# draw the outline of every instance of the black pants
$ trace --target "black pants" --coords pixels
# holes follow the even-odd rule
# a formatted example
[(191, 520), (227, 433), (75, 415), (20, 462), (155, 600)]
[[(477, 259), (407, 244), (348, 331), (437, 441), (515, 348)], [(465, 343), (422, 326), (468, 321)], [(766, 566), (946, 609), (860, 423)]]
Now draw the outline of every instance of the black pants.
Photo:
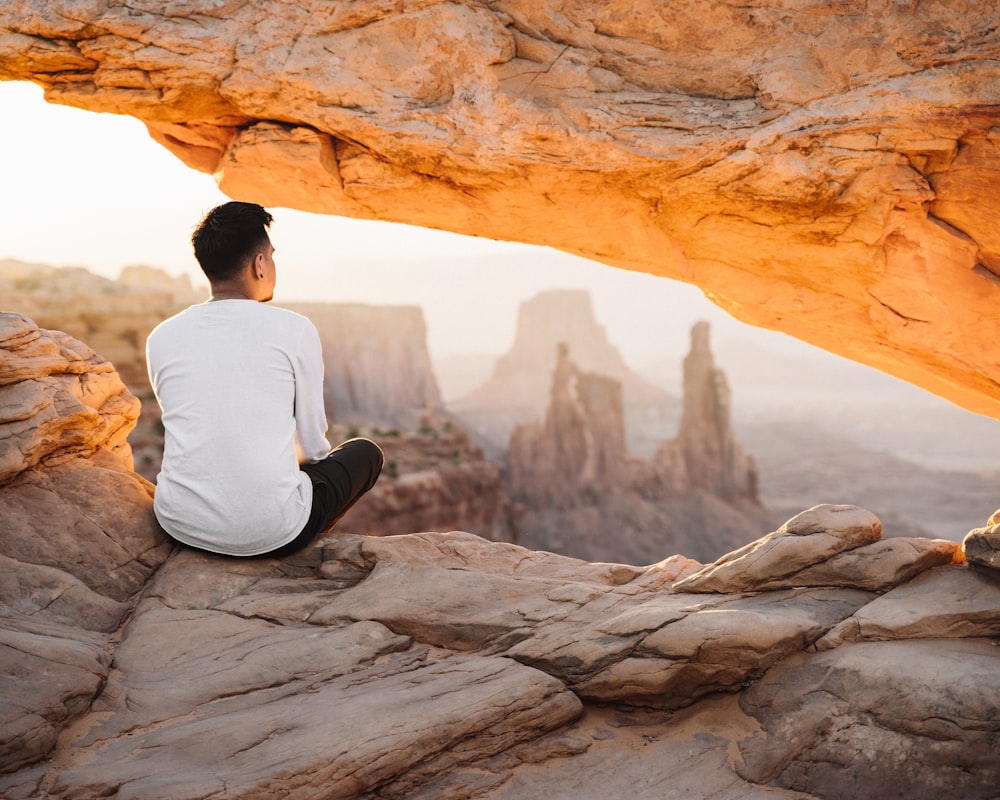
[(313, 485), (313, 497), (311, 513), (305, 525), (296, 538), (275, 550), (262, 554), (261, 557), (282, 557), (303, 549), (321, 534), (331, 529), (358, 499), (375, 485), (384, 463), (384, 455), (378, 445), (368, 439), (357, 438), (348, 440), (331, 451), (323, 461), (301, 465), (301, 469), (309, 475)]

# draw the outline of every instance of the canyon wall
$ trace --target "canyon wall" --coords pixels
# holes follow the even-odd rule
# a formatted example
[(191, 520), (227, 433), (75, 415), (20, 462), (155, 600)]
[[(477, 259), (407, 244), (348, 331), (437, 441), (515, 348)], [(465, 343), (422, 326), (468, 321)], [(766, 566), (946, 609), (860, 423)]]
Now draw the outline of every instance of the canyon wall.
[[(142, 401), (142, 418), (130, 437), (139, 471), (150, 480), (158, 473), (162, 441), (158, 407), (149, 384), (145, 361), (145, 339), (158, 322), (208, 297), (208, 287), (195, 289), (186, 277), (173, 277), (159, 269), (142, 266), (125, 267), (116, 281), (79, 269), (8, 260), (0, 262), (0, 293), (6, 310), (17, 310), (44, 327), (59, 330), (92, 342), (95, 350), (113, 364), (132, 393)], [(301, 304), (281, 304), (309, 317), (317, 327), (324, 346), (325, 390), (328, 417), (338, 423), (417, 431), (424, 415), (442, 412), (440, 396), (426, 345), (426, 328), (420, 308), (317, 303)]]
[(427, 347), (426, 327), (422, 310), (418, 307), (315, 303), (281, 303), (282, 306), (307, 316), (317, 327), (323, 346), (325, 371), (324, 392), (328, 417), (343, 425), (371, 425), (411, 431), (418, 429), (422, 416), (428, 413), (438, 414), (443, 410), (440, 395)]
[(1000, 511), (959, 544), (932, 539), (884, 538), (880, 519), (855, 506), (823, 505), (804, 511), (749, 545), (706, 565), (668, 552), (651, 567), (589, 563), (456, 532), (377, 537), (335, 534), (290, 559), (232, 559), (173, 547), (152, 520), (150, 484), (130, 470), (127, 439), (138, 405), (109, 364), (79, 340), (39, 328), (21, 314), (0, 313), (0, 671), (0, 794), (11, 800), (91, 798), (366, 800), (416, 798), (605, 800), (609, 797), (661, 800), (666, 790), (697, 800), (881, 800), (885, 798), (991, 800), (1000, 781), (1000, 582)]
[(677, 437), (662, 442), (650, 460), (634, 457), (626, 444), (622, 385), (615, 379), (579, 368), (566, 344), (560, 345), (552, 377), (549, 404), (544, 420), (516, 427), (505, 458), (516, 542), (530, 548), (548, 550), (588, 560), (651, 563), (665, 550), (675, 550), (707, 562), (757, 537), (759, 531), (777, 522), (758, 499), (756, 466), (736, 441), (729, 419), (729, 394), (724, 373), (715, 367), (709, 344), (709, 326), (702, 322), (692, 328), (690, 353), (684, 361), (683, 412)]
[(609, 264), (696, 283), (714, 301), (741, 320), (785, 332), (921, 385), (979, 413), (1000, 417), (1000, 363), (993, 343), (999, 339), (1000, 261), (997, 124), (1000, 119), (1000, 34), (993, 5), (969, 0), (715, 4), (683, 0), (666, 7), (656, 3), (499, 0), (487, 4), (458, 0), (393, 5), (371, 0), (341, 7), (316, 0), (275, 0), (266, 4), (195, 1), (165, 12), (161, 0), (38, 3), (14, 0), (0, 8), (0, 79), (34, 81), (44, 87), (48, 101), (139, 117), (155, 139), (193, 168), (216, 175), (222, 190), (234, 198), (325, 213), (395, 221), (551, 246)]

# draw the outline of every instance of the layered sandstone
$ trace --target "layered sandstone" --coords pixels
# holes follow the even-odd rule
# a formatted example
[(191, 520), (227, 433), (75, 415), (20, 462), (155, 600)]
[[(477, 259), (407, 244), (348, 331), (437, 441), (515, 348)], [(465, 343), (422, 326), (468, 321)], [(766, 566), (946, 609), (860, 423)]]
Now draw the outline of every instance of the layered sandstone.
[(609, 377), (580, 369), (565, 344), (560, 345), (552, 377), (549, 404), (544, 421), (518, 426), (512, 436), (505, 461), (512, 508), (517, 543), (590, 560), (647, 563), (658, 560), (666, 549), (708, 561), (755, 538), (775, 521), (757, 497), (757, 476), (753, 460), (744, 454), (731, 429), (729, 391), (724, 373), (714, 366), (707, 323), (697, 323), (692, 330), (691, 350), (684, 361), (683, 412), (677, 437), (662, 442), (650, 460), (631, 455), (626, 440), (622, 384)]
[(169, 9), (159, 0), (46, 3), (44, 14), (32, 0), (13, 0), (0, 10), (0, 78), (36, 81), (51, 101), (135, 116), (145, 122), (154, 138), (195, 169), (217, 174), (222, 189), (233, 197), (326, 213), (399, 221), (502, 239), (550, 245), (603, 262), (694, 282), (730, 313), (750, 323), (780, 330), (917, 383), (975, 411), (1000, 417), (997, 302), (1000, 297), (1000, 242), (993, 223), (1000, 208), (995, 186), (1000, 164), (995, 132), (1000, 105), (1000, 37), (992, 4), (949, 0), (938, 2), (711, 4), (688, 0), (665, 7), (652, 3), (499, 0), (486, 5), (465, 0), (336, 6), (314, 0), (224, 4), (201, 0)]
[[(454, 532), (375, 537), (338, 534), (292, 559), (236, 559), (173, 548), (152, 521), (151, 485), (126, 468), (109, 430), (127, 430), (134, 420), (128, 408), (106, 408), (107, 424), (78, 427), (89, 447), (24, 465), (0, 482), (0, 793), (13, 800), (92, 797), (225, 798), (473, 798), (477, 800), (662, 798), (665, 786), (694, 800), (772, 798), (877, 800), (886, 796), (992, 798), (999, 778), (1000, 583), (990, 549), (996, 517), (966, 545), (922, 539), (884, 541), (878, 518), (853, 506), (816, 506), (759, 540), (708, 565), (675, 555), (647, 567), (581, 561)], [(18, 315), (2, 315), (0, 395), (0, 443), (25, 434), (22, 384), (46, 380), (107, 382), (115, 375), (80, 343), (36, 328)]]
[(132, 469), (132, 454), (126, 438), (139, 415), (140, 403), (127, 389), (112, 365), (84, 344), (62, 332), (40, 329), (26, 315), (0, 312), (0, 384), (3, 388), (3, 401), (0, 405), (0, 482), (9, 481), (20, 473), (40, 465), (54, 466), (80, 457), (97, 459), (103, 463)]
[(110, 668), (109, 642), (130, 610), (132, 599), (172, 548), (151, 518), (152, 487), (132, 471), (132, 456), (127, 438), (139, 414), (139, 404), (111, 365), (83, 343), (59, 331), (42, 330), (22, 314), (0, 313), (0, 673), (0, 774), (34, 766), (51, 751), (64, 727), (89, 709)]

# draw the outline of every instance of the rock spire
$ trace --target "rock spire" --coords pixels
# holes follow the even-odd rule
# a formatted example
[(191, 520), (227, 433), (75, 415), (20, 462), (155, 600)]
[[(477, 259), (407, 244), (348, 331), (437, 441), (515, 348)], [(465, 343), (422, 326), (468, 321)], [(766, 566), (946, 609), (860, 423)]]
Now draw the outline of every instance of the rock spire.
[(667, 547), (708, 560), (756, 536), (760, 527), (769, 525), (769, 512), (759, 504), (754, 460), (744, 455), (729, 424), (729, 394), (724, 373), (714, 366), (707, 323), (698, 323), (693, 327), (691, 351), (684, 361), (684, 411), (677, 436), (661, 444), (651, 459), (641, 459), (629, 453), (625, 435), (621, 384), (613, 378), (582, 370), (574, 363), (567, 345), (559, 344), (545, 420), (517, 427), (511, 439), (506, 461), (510, 496), (516, 504), (516, 533), (521, 544), (594, 560), (648, 561)]

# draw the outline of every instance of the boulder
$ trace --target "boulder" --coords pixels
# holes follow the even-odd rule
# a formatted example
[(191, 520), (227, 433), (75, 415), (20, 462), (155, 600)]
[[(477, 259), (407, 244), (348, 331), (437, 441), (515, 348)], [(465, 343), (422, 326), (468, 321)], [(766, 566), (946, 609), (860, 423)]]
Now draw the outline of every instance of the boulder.
[(882, 534), (881, 522), (874, 514), (856, 506), (823, 504), (804, 511), (787, 521), (774, 532), (724, 556), (676, 584), (675, 590), (685, 592), (732, 592), (757, 590), (776, 580), (787, 579), (801, 571), (825, 561), (838, 553), (878, 541)]
[(756, 588), (761, 591), (802, 586), (832, 586), (849, 587), (872, 592), (884, 592), (933, 567), (963, 561), (961, 549), (957, 543), (939, 539), (899, 537), (878, 541), (836, 554), (825, 561), (805, 568), (789, 576), (760, 582)]
[(112, 366), (81, 342), (60, 332), (39, 329), (31, 319), (17, 313), (3, 312), (0, 316), (0, 485), (39, 463), (52, 466), (76, 457), (90, 457), (99, 453), (104, 461), (131, 469), (133, 460), (126, 438), (139, 415), (140, 403), (126, 388)]
[(1000, 637), (1000, 580), (973, 570), (952, 566), (938, 568), (925, 573), (877, 598), (834, 627), (816, 643), (817, 650), (826, 650), (846, 643), (904, 639), (986, 637)]
[(962, 545), (965, 556), (969, 564), (975, 567), (995, 571), (1000, 570), (1000, 523), (993, 523), (984, 528), (978, 528), (971, 531), (966, 535)]

